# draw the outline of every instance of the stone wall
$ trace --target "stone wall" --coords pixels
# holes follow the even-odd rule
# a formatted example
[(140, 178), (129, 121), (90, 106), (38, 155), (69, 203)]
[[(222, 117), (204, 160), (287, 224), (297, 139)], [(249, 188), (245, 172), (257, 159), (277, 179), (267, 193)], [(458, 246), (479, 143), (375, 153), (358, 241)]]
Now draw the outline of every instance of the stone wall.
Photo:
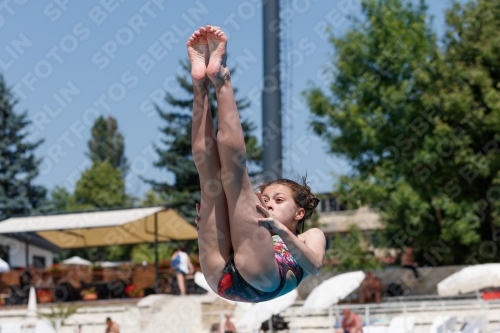
[[(437, 293), (437, 284), (450, 275), (465, 267), (466, 266), (443, 266), (441, 267), (427, 267), (417, 268), (421, 277), (420, 281), (415, 278), (412, 271), (409, 269), (394, 268), (381, 271), (373, 271), (374, 276), (381, 280), (383, 294), (387, 291), (390, 284), (395, 283), (400, 284), (404, 290), (404, 295), (417, 296), (432, 295)], [(309, 276), (298, 286), (299, 297), (305, 299), (310, 292), (321, 282), (340, 273), (334, 272), (322, 273), (316, 276)], [(349, 299), (357, 299), (360, 291), (359, 287), (355, 292), (350, 295)]]

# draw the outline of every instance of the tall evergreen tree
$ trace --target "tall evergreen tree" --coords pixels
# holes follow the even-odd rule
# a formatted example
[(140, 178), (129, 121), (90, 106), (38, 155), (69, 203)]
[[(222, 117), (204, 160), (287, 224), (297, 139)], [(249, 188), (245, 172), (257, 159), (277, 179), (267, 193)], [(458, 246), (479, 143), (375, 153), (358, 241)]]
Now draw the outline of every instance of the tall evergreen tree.
[(33, 180), (39, 175), (39, 167), (42, 160), (36, 158), (33, 151), (41, 144), (43, 140), (31, 143), (26, 140), (29, 133), (27, 132), (30, 121), (26, 119), (27, 112), (16, 114), (14, 108), (17, 103), (14, 99), (4, 80), (3, 76), (0, 72), (0, 221), (13, 215), (26, 214), (41, 209), (46, 195), (46, 191), (44, 187), (33, 184)]
[[(191, 135), (192, 117), (193, 89), (190, 76), (190, 65), (188, 61), (181, 62), (185, 74), (176, 76), (179, 85), (186, 94), (186, 98), (182, 99), (167, 92), (165, 100), (173, 109), (164, 111), (157, 107), (160, 117), (166, 122), (161, 130), (164, 135), (162, 141), (163, 147), (156, 146), (155, 149), (160, 159), (153, 164), (158, 168), (172, 172), (175, 177), (174, 183), (160, 182), (153, 180), (146, 180), (158, 194), (167, 198), (168, 203), (177, 207), (181, 215), (191, 221), (196, 214), (194, 209), (195, 203), (200, 201), (200, 187), (198, 173), (196, 169), (191, 151)], [(249, 170), (258, 173), (262, 152), (262, 148), (258, 146), (256, 137), (251, 134), (256, 126), (242, 118), (242, 125), (248, 156)], [(217, 106), (215, 102), (215, 91), (212, 85), (209, 91), (209, 98), (212, 116), (216, 124), (217, 117)], [(237, 99), (237, 108), (241, 111), (249, 107), (249, 102), (245, 99)]]
[(465, 5), (456, 3), (447, 15), (448, 31), (442, 52), (438, 47), (426, 16), (426, 6), (422, 0), (418, 6), (402, 0), (363, 0), (362, 4), (365, 20), (339, 38), (330, 38), (336, 52), (329, 70), (331, 74), (330, 95), (325, 94), (319, 87), (312, 88), (306, 94), (313, 116), (311, 124), (314, 131), (328, 142), (330, 151), (347, 159), (353, 167), (354, 173), (341, 178), (338, 190), (343, 200), (348, 200), (353, 208), (360, 204), (370, 204), (377, 207), (386, 225), (385, 232), (388, 247), (397, 247), (412, 241), (422, 264), (458, 264), (499, 259), (497, 248), (500, 220), (498, 198), (500, 179), (499, 131), (500, 117), (500, 57), (497, 32), (500, 28), (500, 8), (495, 0), (472, 1)]
[(130, 198), (125, 191), (125, 182), (122, 173), (118, 169), (114, 167), (107, 161), (103, 162), (94, 162), (91, 168), (83, 172), (81, 178), (76, 184), (75, 192), (74, 194), (76, 203), (80, 209), (90, 209), (120, 207), (127, 206), (132, 203)]
[(96, 119), (92, 128), (92, 138), (88, 143), (89, 151), (88, 155), (93, 162), (102, 162), (107, 161), (114, 167), (125, 173), (128, 168), (127, 160), (124, 154), (124, 139), (122, 135), (118, 130), (117, 121), (112, 116), (108, 116), (106, 120), (103, 116)]

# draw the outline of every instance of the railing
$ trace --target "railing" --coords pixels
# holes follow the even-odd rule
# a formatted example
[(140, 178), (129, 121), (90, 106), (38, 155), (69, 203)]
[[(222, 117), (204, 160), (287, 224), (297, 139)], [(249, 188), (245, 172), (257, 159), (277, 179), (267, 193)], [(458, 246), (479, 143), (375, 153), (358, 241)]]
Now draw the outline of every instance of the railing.
[[(488, 302), (478, 299), (429, 299), (425, 300), (405, 300), (375, 304), (349, 304), (335, 305), (313, 314), (302, 316), (301, 311), (302, 301), (297, 301), (290, 307), (280, 314), (289, 324), (289, 333), (332, 332), (339, 326), (342, 309), (349, 309), (359, 315), (365, 326), (374, 325), (389, 325), (394, 317), (413, 318), (414, 326), (410, 328), (401, 330), (396, 333), (427, 333), (437, 316), (455, 317), (454, 330), (459, 331), (462, 325), (473, 319), (479, 319), (478, 327), (482, 333), (492, 332), (497, 327), (500, 316), (500, 301), (492, 301)], [(163, 332), (202, 333), (209, 332), (210, 325), (218, 321), (226, 311), (234, 312), (234, 323), (246, 312), (241, 308), (222, 301), (209, 302), (203, 303), (201, 299), (194, 295), (186, 297), (173, 297), (170, 301), (160, 302), (156, 305), (146, 309), (138, 308), (135, 304), (113, 305), (97, 305), (82, 308), (62, 326), (60, 333), (73, 333), (78, 332), (78, 326), (82, 325), (82, 333), (96, 333), (104, 331), (105, 318), (109, 316), (121, 326), (121, 333), (146, 332), (144, 333)], [(29, 328), (25, 318), (26, 312), (20, 309), (14, 309), (0, 313), (0, 323), (13, 322), (18, 317), (23, 326), (22, 333), (34, 332), (33, 328)], [(253, 333), (252, 328), (238, 329), (239, 333)], [(434, 332), (446, 333), (445, 329)]]

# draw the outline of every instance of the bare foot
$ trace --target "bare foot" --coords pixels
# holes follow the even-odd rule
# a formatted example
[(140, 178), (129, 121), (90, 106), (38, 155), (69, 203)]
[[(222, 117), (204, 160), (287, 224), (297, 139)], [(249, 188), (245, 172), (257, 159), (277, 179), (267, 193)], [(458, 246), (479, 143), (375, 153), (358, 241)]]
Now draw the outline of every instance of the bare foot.
[(191, 74), (194, 86), (202, 87), (205, 83), (207, 72), (207, 68), (209, 57), (209, 50), (207, 38), (207, 31), (204, 27), (200, 27), (200, 29), (194, 32), (190, 37), (186, 45), (187, 47), (189, 60), (191, 64)]
[(226, 63), (227, 55), (226, 50), (227, 38), (223, 31), (218, 27), (207, 25), (206, 29), (207, 33), (207, 37), (210, 56), (209, 62), (207, 68), (207, 75), (216, 87), (221, 86), (229, 77), (229, 71), (226, 67)]

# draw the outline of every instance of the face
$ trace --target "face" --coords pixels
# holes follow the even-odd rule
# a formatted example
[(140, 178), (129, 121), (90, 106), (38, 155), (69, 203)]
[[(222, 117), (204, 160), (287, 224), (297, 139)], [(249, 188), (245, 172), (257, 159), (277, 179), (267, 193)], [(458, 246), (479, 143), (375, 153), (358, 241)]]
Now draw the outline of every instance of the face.
[(350, 310), (348, 309), (343, 309), (342, 312), (344, 317), (347, 317), (345, 318), (349, 317), (350, 313)]
[(287, 186), (279, 184), (274, 184), (265, 188), (262, 193), (262, 197), (269, 212), (273, 216), (290, 230), (295, 233), (297, 223), (304, 217), (304, 209), (296, 206), (291, 189)]

